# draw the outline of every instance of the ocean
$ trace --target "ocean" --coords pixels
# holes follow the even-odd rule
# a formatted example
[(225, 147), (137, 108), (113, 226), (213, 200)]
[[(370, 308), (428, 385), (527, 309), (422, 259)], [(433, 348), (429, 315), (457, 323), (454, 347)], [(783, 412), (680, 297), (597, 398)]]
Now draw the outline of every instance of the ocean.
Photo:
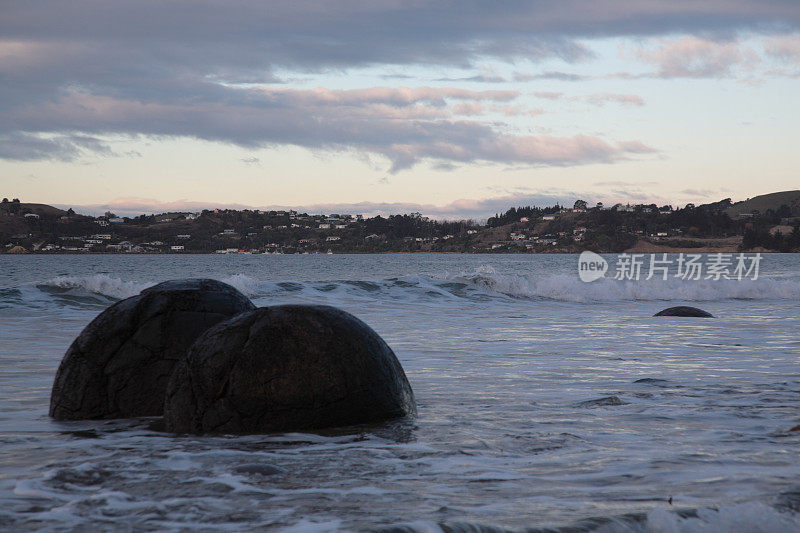
[[(285, 531), (596, 531), (601, 532), (800, 531), (800, 431), (790, 431), (800, 424), (800, 254), (764, 254), (757, 280), (660, 279), (580, 281), (575, 255), (413, 255), (58, 255), (0, 256), (0, 530), (89, 531), (244, 531), (262, 529)], [(369, 323), (395, 351), (416, 394), (418, 418), (316, 432), (241, 436), (175, 436), (155, 430), (152, 419), (57, 422), (47, 417), (50, 391), (57, 367), (70, 342), (105, 307), (159, 281), (204, 276), (233, 284), (260, 306), (289, 303), (324, 304), (340, 307)], [(690, 304), (715, 314), (714, 319), (653, 317), (659, 309)], [(278, 473), (265, 472), (254, 465), (273, 466)]]

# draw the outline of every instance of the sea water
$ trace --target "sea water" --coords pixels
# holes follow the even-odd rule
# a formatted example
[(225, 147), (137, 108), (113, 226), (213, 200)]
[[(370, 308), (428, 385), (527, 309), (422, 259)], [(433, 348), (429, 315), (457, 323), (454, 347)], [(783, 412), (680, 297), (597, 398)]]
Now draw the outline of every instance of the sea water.
[[(241, 530), (548, 531), (800, 531), (800, 431), (790, 431), (800, 423), (800, 255), (764, 255), (758, 280), (601, 280), (584, 284), (578, 277), (576, 255), (420, 255), (53, 256), (0, 256), (0, 530)], [(57, 422), (47, 416), (50, 391), (59, 361), (75, 336), (104, 308), (161, 280), (208, 276), (234, 285), (260, 306), (288, 303), (336, 305), (358, 316), (381, 334), (401, 360), (418, 401), (418, 418), (316, 432), (243, 436), (175, 436), (154, 430), (153, 419)], [(658, 310), (675, 305), (695, 305), (715, 314), (715, 319), (652, 317)], [(278, 472), (261, 471), (253, 465), (273, 466)]]

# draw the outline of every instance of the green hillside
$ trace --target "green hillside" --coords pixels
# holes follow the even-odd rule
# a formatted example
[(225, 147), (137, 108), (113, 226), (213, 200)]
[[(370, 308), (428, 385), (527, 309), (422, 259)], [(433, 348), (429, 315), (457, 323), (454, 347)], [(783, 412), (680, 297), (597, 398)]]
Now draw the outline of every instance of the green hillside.
[(731, 218), (736, 218), (743, 213), (750, 213), (756, 210), (760, 213), (764, 213), (769, 209), (776, 211), (783, 205), (790, 207), (793, 216), (800, 216), (800, 190), (794, 190), (771, 193), (757, 196), (745, 201), (736, 203), (727, 209), (726, 212)]

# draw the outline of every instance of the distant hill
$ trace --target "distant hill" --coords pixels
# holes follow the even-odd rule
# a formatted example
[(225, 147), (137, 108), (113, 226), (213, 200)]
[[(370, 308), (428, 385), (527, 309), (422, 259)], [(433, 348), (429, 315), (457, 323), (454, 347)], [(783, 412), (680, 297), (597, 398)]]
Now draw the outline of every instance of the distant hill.
[[(20, 213), (34, 213), (40, 216), (45, 217), (63, 216), (67, 214), (67, 212), (52, 206), (44, 204), (32, 203), (27, 203), (7, 202), (5, 203), (0, 203), (0, 211), (9, 211), (12, 209), (16, 209)], [(12, 206), (18, 206), (15, 208)]]
[(769, 209), (778, 210), (782, 205), (786, 205), (790, 207), (794, 216), (800, 215), (800, 190), (792, 190), (761, 195), (742, 202), (737, 202), (727, 209), (726, 212), (731, 218), (736, 218), (743, 213), (750, 213), (756, 210), (763, 214)]

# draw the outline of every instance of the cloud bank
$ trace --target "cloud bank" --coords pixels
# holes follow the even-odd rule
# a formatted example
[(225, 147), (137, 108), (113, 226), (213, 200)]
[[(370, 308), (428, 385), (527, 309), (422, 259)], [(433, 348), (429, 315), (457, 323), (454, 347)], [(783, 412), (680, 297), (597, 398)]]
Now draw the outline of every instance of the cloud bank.
[[(428, 159), (441, 166), (475, 162), (542, 165), (571, 165), (622, 160), (652, 151), (638, 140), (610, 140), (583, 134), (561, 137), (517, 133), (495, 115), (534, 114), (540, 111), (516, 108), (518, 95), (507, 91), (468, 91), (452, 88), (377, 87), (345, 90), (288, 88), (286, 75), (373, 66), (438, 65), (473, 67), (486, 59), (504, 61), (558, 59), (574, 65), (595, 56), (584, 41), (607, 37), (651, 38), (677, 34), (693, 35), (659, 50), (641, 51), (638, 58), (655, 66), (660, 77), (725, 75), (741, 59), (741, 51), (723, 42), (743, 31), (785, 35), (800, 28), (800, 13), (794, 0), (763, 2), (724, 0), (633, 3), (625, 0), (543, 2), (533, 1), (398, 2), (394, 0), (315, 2), (300, 0), (208, 2), (137, 0), (77, 0), (67, 3), (7, 2), (0, 20), (0, 158), (23, 161), (49, 159), (66, 162), (91, 155), (113, 155), (103, 136), (116, 135), (196, 138), (251, 147), (294, 145), (316, 150), (346, 151), (386, 157), (394, 173)], [(515, 80), (582, 80), (583, 75), (547, 70), (542, 74), (517, 74)], [(796, 57), (796, 44), (776, 40), (770, 51), (776, 57)], [(492, 83), (504, 80), (489, 71), (458, 81)], [(642, 104), (634, 98), (599, 97), (593, 103)]]

